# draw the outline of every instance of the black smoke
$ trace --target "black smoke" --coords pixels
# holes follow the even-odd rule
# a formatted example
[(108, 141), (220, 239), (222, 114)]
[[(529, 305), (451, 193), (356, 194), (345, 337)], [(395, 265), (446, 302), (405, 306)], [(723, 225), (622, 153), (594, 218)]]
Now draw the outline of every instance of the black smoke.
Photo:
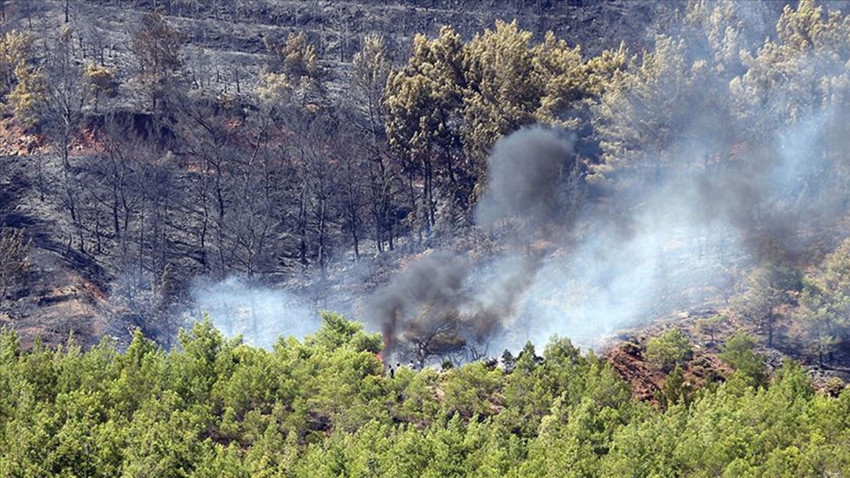
[[(475, 215), (477, 225), (486, 228), (492, 228), (502, 222), (516, 217), (527, 227), (538, 228), (550, 223), (559, 223), (562, 218), (566, 185), (564, 179), (574, 165), (573, 140), (564, 133), (538, 126), (523, 129), (503, 138), (496, 143), (488, 160), (488, 183), (482, 199), (478, 204)], [(520, 237), (525, 238), (530, 237), (526, 230)]]
[(572, 140), (565, 132), (535, 126), (520, 130), (498, 141), (488, 161), (488, 183), (476, 213), (477, 223), (487, 231), (503, 230), (508, 222), (518, 223), (499, 237), (510, 247), (501, 256), (476, 263), (454, 252), (433, 252), (407, 267), (386, 286), (377, 291), (369, 302), (368, 308), (380, 324), (385, 340), (385, 356), (396, 354), (422, 362), (429, 357), (463, 353), (469, 359), (492, 353), (491, 340), (505, 333), (506, 320), (514, 315), (523, 295), (533, 283), (545, 251), (532, 250), (532, 241), (542, 238), (541, 231), (549, 231), (551, 225), (562, 225), (568, 173), (575, 165)]

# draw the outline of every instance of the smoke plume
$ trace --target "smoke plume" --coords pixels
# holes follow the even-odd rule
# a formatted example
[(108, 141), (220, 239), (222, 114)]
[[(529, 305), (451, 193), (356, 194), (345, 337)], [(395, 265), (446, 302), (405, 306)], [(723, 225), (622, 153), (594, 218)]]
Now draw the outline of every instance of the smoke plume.
[[(475, 217), (479, 226), (491, 229), (499, 223), (514, 218), (521, 218), (526, 227), (538, 228), (549, 222), (558, 221), (563, 210), (564, 174), (573, 163), (573, 140), (562, 137), (553, 130), (537, 126), (520, 130), (496, 142), (488, 162), (488, 183), (482, 199), (477, 206)], [(522, 234), (526, 239), (529, 234)]]
[[(767, 92), (759, 92), (763, 82), (748, 76), (766, 38), (777, 38), (766, 26), (776, 25), (777, 9), (753, 2), (727, 11), (737, 16), (729, 21), (739, 32), (713, 24), (723, 16), (704, 15), (701, 24), (676, 25), (676, 38), (657, 52), (659, 64), (670, 65), (652, 81), (653, 63), (645, 70), (629, 66), (632, 90), (601, 99), (609, 112), (594, 130), (610, 157), (577, 158), (572, 134), (553, 128), (531, 125), (497, 141), (488, 160), (487, 182), (475, 212), (476, 227), (496, 245), (491, 255), (472, 259), (455, 250), (429, 251), (402, 269), (398, 275), (365, 299), (361, 315), (385, 334), (385, 355), (424, 361), (434, 357), (455, 356), (466, 359), (522, 347), (527, 340), (543, 344), (552, 334), (567, 336), (584, 346), (595, 346), (600, 338), (632, 324), (695, 309), (718, 308), (733, 295), (747, 270), (765, 261), (802, 261), (800, 257), (828, 250), (840, 240), (850, 198), (848, 190), (846, 107), (817, 97), (824, 88), (846, 88), (845, 62), (835, 62), (836, 54), (816, 55), (808, 50), (786, 60), (788, 68)], [(587, 180), (601, 161), (609, 161), (604, 182)]]
[[(504, 334), (505, 319), (513, 316), (523, 295), (532, 284), (542, 256), (541, 250), (531, 250), (533, 240), (542, 238), (541, 232), (563, 221), (564, 172), (574, 165), (571, 140), (562, 132), (536, 126), (521, 130), (497, 142), (488, 161), (488, 185), (476, 212), (476, 219), (482, 227), (498, 233), (508, 247), (502, 255), (477, 263), (453, 253), (441, 252), (433, 253), (410, 265), (386, 286), (376, 292), (367, 309), (375, 315), (385, 337), (385, 355), (389, 356), (396, 352), (421, 362), (431, 356), (443, 356), (464, 351), (468, 359), (495, 352), (490, 346), (493, 338)], [(515, 220), (521, 223), (516, 227), (504, 226)]]

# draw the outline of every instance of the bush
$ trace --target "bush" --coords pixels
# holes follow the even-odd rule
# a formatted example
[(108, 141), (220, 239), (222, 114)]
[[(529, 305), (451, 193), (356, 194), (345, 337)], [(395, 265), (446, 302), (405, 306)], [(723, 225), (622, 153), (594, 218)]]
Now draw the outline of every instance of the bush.
[(682, 364), (692, 357), (693, 351), (689, 340), (682, 332), (676, 329), (671, 329), (660, 336), (650, 339), (647, 344), (646, 351), (646, 356), (649, 362), (663, 371), (668, 372), (677, 364)]
[(756, 344), (755, 340), (751, 337), (742, 333), (736, 333), (727, 340), (719, 356), (722, 360), (735, 369), (740, 378), (744, 379), (747, 384), (756, 387), (766, 385), (767, 378), (767, 374), (764, 363), (764, 357), (755, 352)]

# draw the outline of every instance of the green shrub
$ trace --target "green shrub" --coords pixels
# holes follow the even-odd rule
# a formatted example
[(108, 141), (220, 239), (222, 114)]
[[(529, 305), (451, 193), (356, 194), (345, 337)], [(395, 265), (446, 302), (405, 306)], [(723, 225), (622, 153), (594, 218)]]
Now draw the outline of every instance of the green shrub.
[(766, 385), (767, 375), (764, 363), (764, 357), (755, 352), (756, 342), (752, 337), (743, 333), (737, 333), (728, 338), (718, 357), (735, 369), (738, 375), (748, 384), (756, 387)]
[(650, 339), (647, 343), (646, 352), (646, 356), (649, 362), (663, 371), (668, 372), (677, 364), (682, 364), (692, 357), (693, 351), (689, 340), (682, 332), (676, 329), (671, 329), (660, 336)]

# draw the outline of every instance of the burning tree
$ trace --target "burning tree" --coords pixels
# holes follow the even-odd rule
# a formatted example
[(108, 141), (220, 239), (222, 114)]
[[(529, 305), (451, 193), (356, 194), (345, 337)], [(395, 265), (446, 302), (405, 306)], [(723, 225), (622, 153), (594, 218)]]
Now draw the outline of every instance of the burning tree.
[(460, 323), (460, 318), (457, 310), (437, 310), (429, 305), (421, 314), (408, 324), (402, 335), (402, 354), (410, 357), (416, 364), (421, 365), (428, 359), (432, 357), (448, 357), (462, 351), (466, 346), (466, 341), (461, 338), (459, 333)]

